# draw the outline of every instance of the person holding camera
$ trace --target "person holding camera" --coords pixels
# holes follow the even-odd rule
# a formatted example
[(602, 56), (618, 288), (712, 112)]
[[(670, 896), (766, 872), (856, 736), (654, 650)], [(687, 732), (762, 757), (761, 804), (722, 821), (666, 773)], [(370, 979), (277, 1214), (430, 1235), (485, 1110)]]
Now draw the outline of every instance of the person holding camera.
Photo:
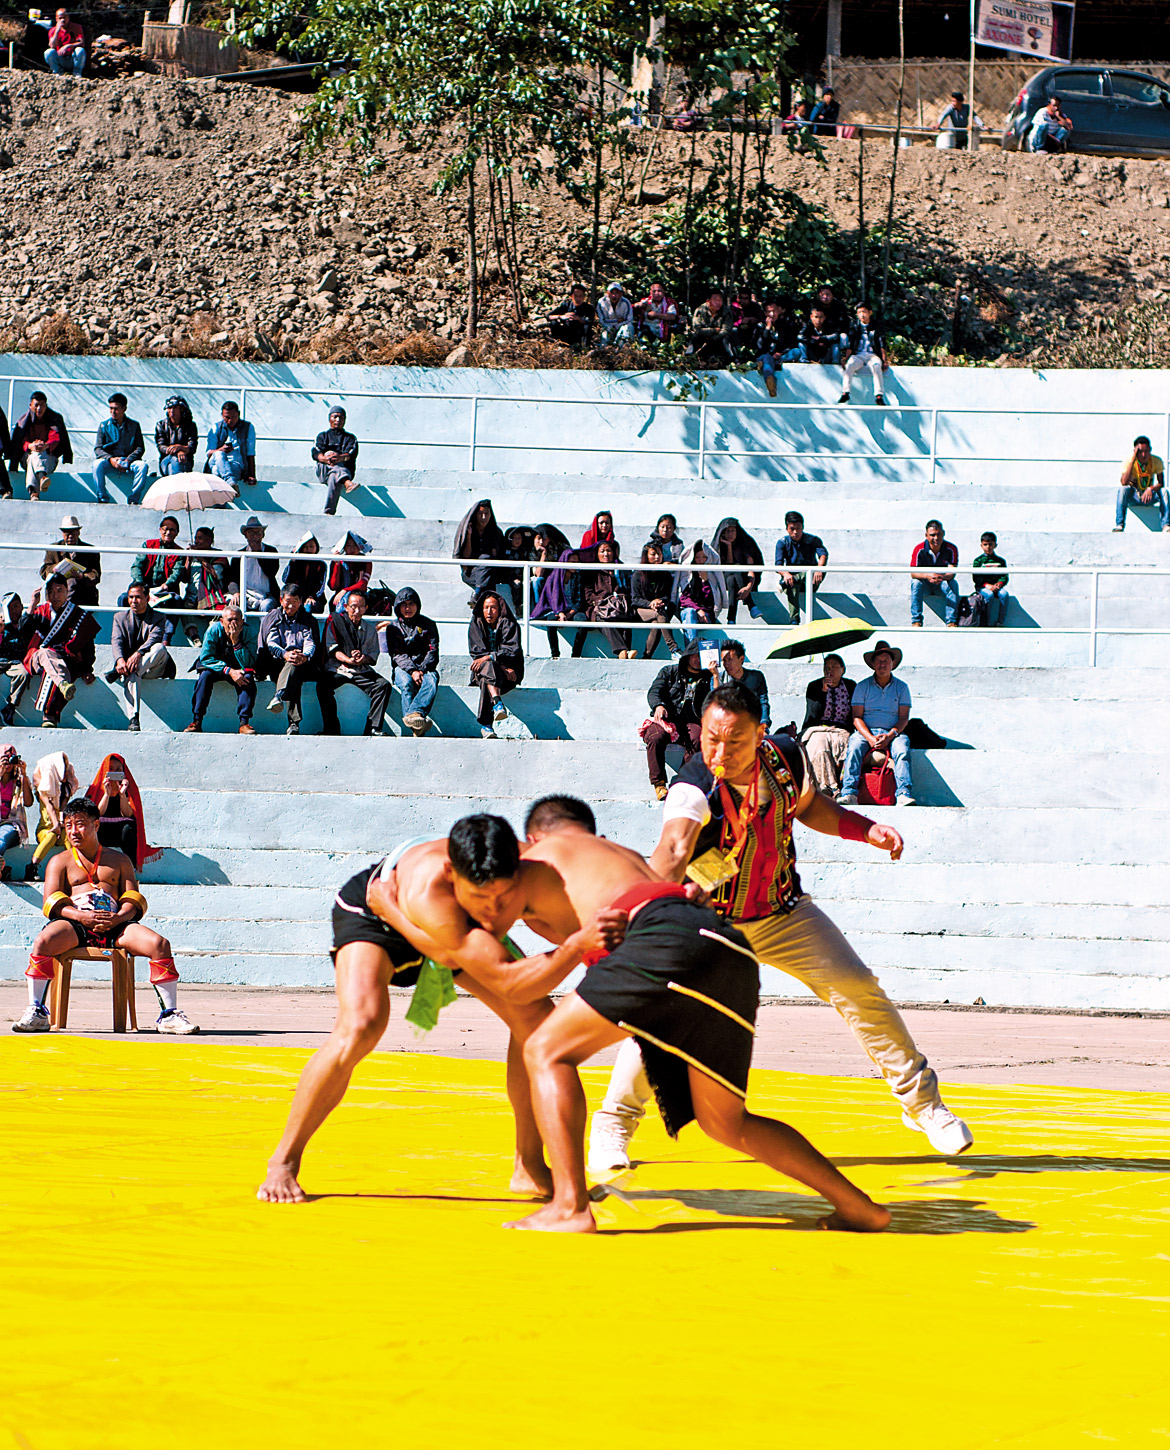
[(13, 745), (6, 745), (0, 753), (0, 881), (9, 881), (13, 872), (4, 857), (6, 852), (26, 842), (28, 838), (25, 810), (33, 804), (33, 792), (25, 763)]

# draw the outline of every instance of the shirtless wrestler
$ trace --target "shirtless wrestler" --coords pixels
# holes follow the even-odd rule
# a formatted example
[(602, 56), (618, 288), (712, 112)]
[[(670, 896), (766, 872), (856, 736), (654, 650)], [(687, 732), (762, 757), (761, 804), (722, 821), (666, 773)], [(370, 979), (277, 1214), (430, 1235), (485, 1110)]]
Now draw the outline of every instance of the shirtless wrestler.
[[(533, 991), (521, 1002), (504, 1000), (482, 973), (509, 961), (520, 982), (529, 983), (537, 976), (559, 982), (590, 950), (613, 937), (600, 934), (597, 925), (567, 935), (557, 950), (517, 962), (501, 940), (526, 905), (526, 878), (533, 873), (520, 862), (518, 843), (510, 826), (498, 817), (474, 816), (458, 821), (447, 839), (406, 841), (382, 861), (352, 877), (336, 896), (332, 915), (338, 1015), (328, 1042), (308, 1062), (298, 1085), (285, 1131), (271, 1159), (257, 1198), (274, 1203), (306, 1201), (298, 1176), (305, 1146), (333, 1109), (341, 1102), (355, 1067), (380, 1041), (389, 1017), (389, 984), (408, 987), (417, 981), (427, 956), (458, 973), (460, 985), (494, 1011), (510, 1028), (506, 1085), (516, 1122), (516, 1152), (511, 1190), (548, 1197), (553, 1187), (532, 1107), (522, 1049), (527, 1037), (553, 1009), (543, 989)], [(406, 933), (382, 920), (385, 902), (391, 896)]]
[(99, 845), (98, 834), (99, 805), (84, 796), (71, 800), (63, 810), (63, 826), (67, 849), (50, 859), (45, 878), (43, 912), (48, 921), (34, 942), (26, 972), (30, 998), (28, 1008), (12, 1029), (18, 1033), (48, 1032), (50, 1024), (45, 998), (54, 975), (55, 957), (81, 946), (120, 947), (130, 954), (149, 958), (150, 980), (161, 1005), (156, 1030), (168, 1035), (189, 1035), (199, 1030), (177, 1006), (177, 974), (169, 941), (142, 923), (148, 903), (138, 890), (133, 864), (124, 853)]
[[(524, 921), (551, 941), (575, 942), (582, 921), (602, 919), (611, 935), (615, 911), (629, 919), (623, 942), (605, 956), (600, 949), (588, 955), (585, 979), (530, 1033), (524, 1048), (536, 1118), (552, 1163), (552, 1202), (511, 1226), (545, 1231), (590, 1232), (596, 1227), (589, 1204), (584, 1155), (586, 1104), (577, 1068), (592, 1055), (632, 1034), (638, 1038), (669, 1131), (675, 1135), (693, 1118), (708, 1135), (815, 1189), (834, 1205), (825, 1227), (877, 1232), (889, 1223), (889, 1213), (854, 1186), (800, 1134), (784, 1124), (746, 1112), (745, 1097), (759, 991), (757, 961), (739, 932), (690, 899), (694, 889), (659, 880), (639, 854), (596, 836), (590, 807), (570, 797), (554, 796), (537, 802), (529, 813), (524, 861)], [(481, 963), (479, 972), (503, 998), (525, 1002), (555, 986), (561, 964), (552, 952), (542, 961)], [(421, 934), (394, 899), (392, 886), (380, 903), (380, 912), (423, 951), (441, 960), (442, 944)], [(506, 912), (520, 902), (515, 898), (500, 900), (497, 925), (509, 924)]]

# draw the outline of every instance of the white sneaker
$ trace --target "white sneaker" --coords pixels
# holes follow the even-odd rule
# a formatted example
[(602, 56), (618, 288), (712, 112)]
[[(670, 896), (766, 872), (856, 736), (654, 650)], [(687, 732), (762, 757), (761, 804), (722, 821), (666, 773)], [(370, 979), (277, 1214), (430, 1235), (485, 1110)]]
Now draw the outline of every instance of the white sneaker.
[(190, 1021), (181, 1009), (176, 1009), (162, 1012), (157, 1020), (156, 1029), (160, 1034), (179, 1035), (188, 1035), (197, 1034), (200, 1030), (198, 1026)]
[(956, 1156), (973, 1145), (973, 1135), (967, 1125), (955, 1115), (941, 1101), (928, 1107), (913, 1117), (907, 1112), (903, 1112), (902, 1120), (906, 1127), (925, 1133), (935, 1151), (945, 1156)]
[(275, 714), (279, 714), (283, 713), (284, 707), (284, 700), (275, 694), (266, 707), (268, 711)]
[(30, 1002), (21, 1017), (12, 1024), (12, 1031), (19, 1033), (32, 1033), (49, 1032), (51, 1026), (49, 1013), (46, 1007), (41, 1004)]
[(837, 797), (837, 804), (844, 806), (851, 806), (857, 804), (857, 796), (854, 794), (842, 794)]
[(501, 701), (497, 701), (493, 710), (493, 724), (498, 723), (508, 718), (509, 714), (508, 710)]
[(589, 1173), (594, 1175), (630, 1169), (629, 1144), (640, 1120), (632, 1115), (602, 1110), (595, 1112), (592, 1119), (587, 1167)]
[(912, 806), (916, 805), (916, 800), (912, 796), (907, 795), (903, 796), (898, 796), (896, 799), (897, 806)]

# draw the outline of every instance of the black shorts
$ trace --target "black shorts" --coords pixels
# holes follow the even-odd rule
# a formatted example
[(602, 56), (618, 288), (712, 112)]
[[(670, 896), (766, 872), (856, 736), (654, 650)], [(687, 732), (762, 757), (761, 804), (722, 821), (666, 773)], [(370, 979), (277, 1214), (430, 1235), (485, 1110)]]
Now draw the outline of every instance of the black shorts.
[(739, 1097), (745, 1099), (759, 999), (759, 963), (743, 935), (708, 909), (671, 897), (651, 900), (637, 912), (621, 946), (588, 970), (575, 991), (590, 1007), (637, 1038), (667, 1131), (674, 1137), (694, 1116), (688, 1070), (692, 1065)]
[(109, 950), (118, 946), (122, 933), (132, 922), (123, 923), (112, 934), (104, 935), (90, 930), (74, 920), (68, 920), (67, 924), (72, 927), (78, 938), (77, 944), (78, 948), (90, 948), (102, 950)]
[(342, 947), (355, 942), (369, 943), (383, 949), (392, 963), (393, 985), (397, 987), (410, 987), (416, 984), (425, 959), (419, 951), (399, 933), (370, 911), (366, 903), (366, 889), (371, 876), (381, 868), (380, 861), (349, 879), (335, 896), (332, 912), (333, 944), (330, 957), (336, 962), (337, 953)]

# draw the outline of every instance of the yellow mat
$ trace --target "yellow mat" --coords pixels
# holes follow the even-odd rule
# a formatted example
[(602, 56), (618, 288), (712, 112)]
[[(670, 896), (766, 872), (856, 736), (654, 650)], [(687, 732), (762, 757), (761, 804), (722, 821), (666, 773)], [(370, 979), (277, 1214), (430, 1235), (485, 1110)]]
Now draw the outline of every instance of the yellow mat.
[[(64, 1038), (0, 1041), (0, 1450), (156, 1450), (160, 1447), (403, 1447), (446, 1450), (739, 1447), (798, 1450), (1077, 1446), (1170, 1447), (1170, 1097), (1119, 1093), (963, 1086), (948, 1095), (977, 1131), (976, 1155), (948, 1163), (900, 1126), (883, 1086), (873, 1082), (758, 1073), (751, 1102), (796, 1124), (895, 1213), (894, 1231), (875, 1239), (809, 1232), (823, 1204), (688, 1130), (673, 1144), (655, 1119), (635, 1140), (643, 1163), (598, 1210), (604, 1233), (590, 1240), (504, 1233), (510, 1123), (499, 1064), (376, 1054), (310, 1152), (303, 1177), (314, 1203), (271, 1207), (253, 1198), (306, 1053), (185, 1043)], [(591, 1071), (587, 1085), (596, 1103), (605, 1074)]]

